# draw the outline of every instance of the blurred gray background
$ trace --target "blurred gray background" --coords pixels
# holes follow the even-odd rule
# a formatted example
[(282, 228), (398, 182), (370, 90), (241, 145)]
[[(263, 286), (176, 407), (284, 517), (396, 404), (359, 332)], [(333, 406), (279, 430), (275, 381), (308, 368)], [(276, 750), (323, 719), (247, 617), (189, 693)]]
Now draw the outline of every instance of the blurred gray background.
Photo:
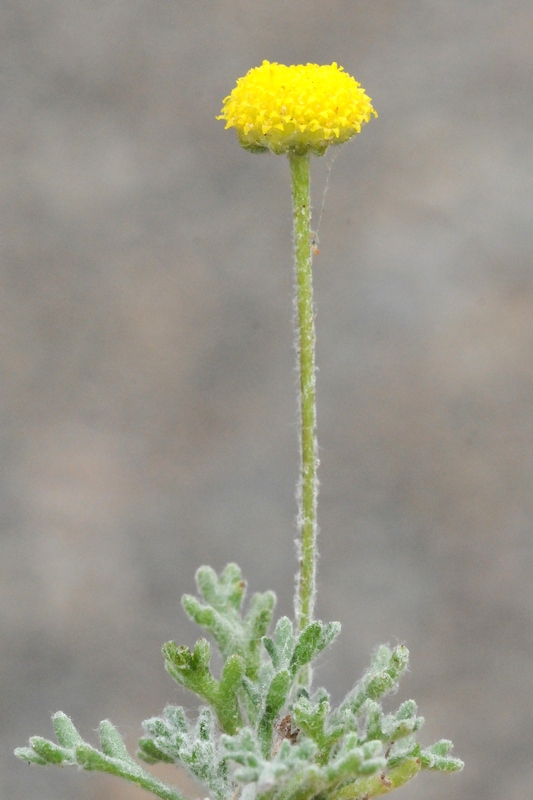
[[(292, 613), (297, 445), (291, 313), (291, 215), (287, 159), (247, 154), (214, 118), (238, 77), (262, 61), (340, 63), (364, 85), (381, 116), (337, 154), (330, 181), (315, 272), (318, 336), (321, 523), (318, 617), (341, 620), (344, 634), (322, 661), (318, 677), (339, 701), (360, 674), (377, 643), (407, 642), (413, 665), (395, 702), (413, 696), (427, 720), (422, 742), (449, 736), (468, 766), (461, 776), (422, 775), (401, 794), (414, 800), (523, 800), (533, 782), (533, 225), (533, 7), (530, 0), (194, 0), (3, 0), (0, 12), (1, 114), (1, 524), (0, 796), (14, 800), (140, 800), (145, 794), (110, 777), (26, 766), (10, 754), (32, 734), (51, 735), (50, 714), (59, 708), (70, 714), (91, 742), (99, 720), (110, 716), (134, 748), (141, 722), (170, 702), (194, 704), (165, 674), (159, 646), (170, 638), (192, 646), (197, 634), (180, 609), (180, 594), (193, 591), (196, 566), (239, 561), (253, 590), (276, 589), (280, 613)], [(320, 208), (328, 158), (314, 160), (314, 206)]]

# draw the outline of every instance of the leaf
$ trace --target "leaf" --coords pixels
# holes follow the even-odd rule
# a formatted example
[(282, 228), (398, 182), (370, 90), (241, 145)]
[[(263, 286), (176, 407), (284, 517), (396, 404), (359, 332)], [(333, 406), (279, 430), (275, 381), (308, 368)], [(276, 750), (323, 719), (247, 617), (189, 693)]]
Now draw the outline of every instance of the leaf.
[(274, 721), (286, 702), (287, 696), (292, 682), (291, 675), (288, 670), (282, 670), (275, 675), (270, 685), (267, 695), (263, 714), (259, 722), (258, 729), (259, 737), (262, 743), (263, 754), (268, 755), (271, 746), (274, 729)]
[(72, 721), (67, 715), (62, 712), (56, 712), (52, 717), (53, 725), (59, 744), (66, 748), (72, 749), (74, 748), (83, 741), (81, 736), (74, 725)]

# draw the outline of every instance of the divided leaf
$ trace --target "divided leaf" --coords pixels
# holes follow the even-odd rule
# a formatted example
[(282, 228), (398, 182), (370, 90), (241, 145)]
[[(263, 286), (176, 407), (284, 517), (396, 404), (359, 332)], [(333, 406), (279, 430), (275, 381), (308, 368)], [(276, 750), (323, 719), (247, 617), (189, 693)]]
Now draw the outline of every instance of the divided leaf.
[(183, 595), (182, 604), (188, 616), (212, 635), (224, 659), (236, 654), (244, 659), (247, 677), (256, 679), (260, 664), (260, 643), (270, 624), (276, 599), (273, 592), (257, 593), (252, 596), (248, 612), (243, 618), (242, 607), (246, 590), (246, 585), (239, 567), (235, 564), (228, 564), (219, 577), (211, 567), (201, 567), (196, 574), (197, 589), (204, 603), (191, 595)]
[(41, 737), (31, 737), (29, 747), (15, 749), (15, 755), (32, 763), (43, 765), (53, 764), (60, 765), (75, 765), (89, 771), (100, 771), (116, 775), (140, 786), (163, 800), (186, 800), (178, 790), (168, 786), (141, 768), (127, 752), (122, 738), (115, 727), (107, 719), (100, 724), (99, 732), (102, 750), (101, 752), (84, 741), (69, 718), (62, 712), (57, 712), (52, 719), (60, 745), (54, 743)]
[(188, 724), (183, 707), (166, 706), (161, 718), (153, 718), (143, 722), (143, 727), (148, 735), (139, 741), (139, 756), (148, 763), (162, 761), (183, 766), (219, 800), (223, 800), (228, 795), (230, 786), (228, 781), (227, 766), (220, 752), (214, 716), (212, 710), (206, 707), (201, 707), (195, 727)]
[[(245, 615), (242, 611), (247, 587), (236, 564), (229, 564), (219, 576), (208, 566), (198, 570), (196, 579), (201, 601), (187, 594), (182, 600), (187, 613), (212, 635), (222, 655), (222, 666), (218, 680), (211, 672), (211, 645), (201, 637), (192, 649), (169, 642), (162, 647), (167, 671), (182, 686), (192, 691), (208, 704), (201, 707), (195, 724), (189, 723), (183, 707), (168, 705), (161, 716), (143, 722), (145, 734), (140, 740), (138, 754), (147, 764), (170, 763), (186, 768), (214, 800), (256, 800), (350, 800), (377, 797), (403, 785), (422, 769), (445, 772), (461, 770), (463, 763), (450, 755), (452, 743), (444, 739), (422, 750), (415, 735), (424, 723), (413, 700), (404, 701), (394, 713), (384, 713), (382, 699), (397, 689), (398, 683), (408, 664), (408, 650), (403, 646), (378, 648), (366, 673), (337, 708), (332, 710), (328, 692), (321, 688), (310, 694), (307, 685), (310, 665), (340, 632), (340, 624), (315, 621), (298, 632), (286, 616), (279, 619), (272, 634), (267, 636), (275, 601), (274, 593), (254, 594)], [(179, 793), (142, 769), (130, 756), (117, 729), (107, 719), (99, 725), (101, 751), (84, 741), (68, 716), (60, 712), (52, 717), (58, 743), (34, 736), (27, 747), (16, 749), (17, 756), (37, 765), (70, 765), (115, 774), (144, 788), (163, 800), (184, 800)]]

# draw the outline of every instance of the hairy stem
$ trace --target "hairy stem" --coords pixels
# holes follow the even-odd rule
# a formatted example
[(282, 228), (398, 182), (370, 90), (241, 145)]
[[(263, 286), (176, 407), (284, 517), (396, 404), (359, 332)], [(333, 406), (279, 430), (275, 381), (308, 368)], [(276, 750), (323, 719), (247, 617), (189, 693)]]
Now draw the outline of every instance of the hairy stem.
[(99, 771), (108, 772), (131, 782), (151, 793), (162, 800), (187, 800), (178, 790), (168, 786), (144, 770), (139, 769), (135, 770), (124, 769), (117, 765), (116, 767), (110, 768), (101, 767)]
[(299, 569), (295, 611), (300, 630), (306, 627), (313, 619), (316, 583), (317, 492), (318, 494), (315, 383), (315, 338), (312, 281), (312, 260), (310, 230), (310, 153), (300, 155), (290, 152), (289, 157), (292, 185), (296, 286), (295, 311), (300, 390), (300, 472), (297, 495), (298, 505), (298, 525), (300, 540)]
[(356, 798), (372, 798), (386, 794), (402, 786), (416, 776), (421, 768), (421, 763), (419, 758), (410, 758), (403, 764), (389, 771), (386, 776), (385, 773), (375, 774), (366, 778), (360, 778), (355, 781), (344, 786), (330, 795), (330, 800), (356, 800)]

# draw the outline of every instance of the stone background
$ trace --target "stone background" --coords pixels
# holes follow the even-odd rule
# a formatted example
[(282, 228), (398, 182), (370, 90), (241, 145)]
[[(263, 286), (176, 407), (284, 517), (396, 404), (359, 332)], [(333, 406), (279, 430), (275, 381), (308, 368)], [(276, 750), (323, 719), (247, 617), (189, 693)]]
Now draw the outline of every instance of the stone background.
[[(365, 86), (381, 116), (340, 152), (334, 164), (316, 259), (321, 477), (320, 618), (342, 620), (344, 635), (323, 661), (319, 677), (340, 701), (381, 641), (409, 643), (413, 667), (398, 699), (414, 696), (427, 720), (423, 743), (450, 736), (468, 767), (461, 776), (422, 775), (402, 795), (417, 800), (523, 800), (533, 783), (533, 270), (531, 261), (533, 194), (533, 7), (530, 0), (194, 0), (3, 0), (0, 11), (1, 111), (1, 440), (0, 795), (11, 800), (138, 800), (146, 795), (107, 776), (28, 767), (10, 754), (32, 734), (51, 735), (50, 714), (59, 708), (72, 715), (87, 739), (108, 715), (134, 746), (141, 720), (159, 712), (166, 702), (189, 702), (163, 670), (160, 645), (169, 638), (191, 645), (196, 635), (178, 605), (200, 563), (240, 562), (253, 590), (276, 589), (280, 613), (290, 613), (293, 589), (294, 485), (297, 465), (292, 337), (289, 178), (285, 158), (248, 155), (214, 118), (236, 78), (266, 58), (286, 63), (338, 61)], [(326, 161), (314, 161), (315, 206), (320, 206)]]

